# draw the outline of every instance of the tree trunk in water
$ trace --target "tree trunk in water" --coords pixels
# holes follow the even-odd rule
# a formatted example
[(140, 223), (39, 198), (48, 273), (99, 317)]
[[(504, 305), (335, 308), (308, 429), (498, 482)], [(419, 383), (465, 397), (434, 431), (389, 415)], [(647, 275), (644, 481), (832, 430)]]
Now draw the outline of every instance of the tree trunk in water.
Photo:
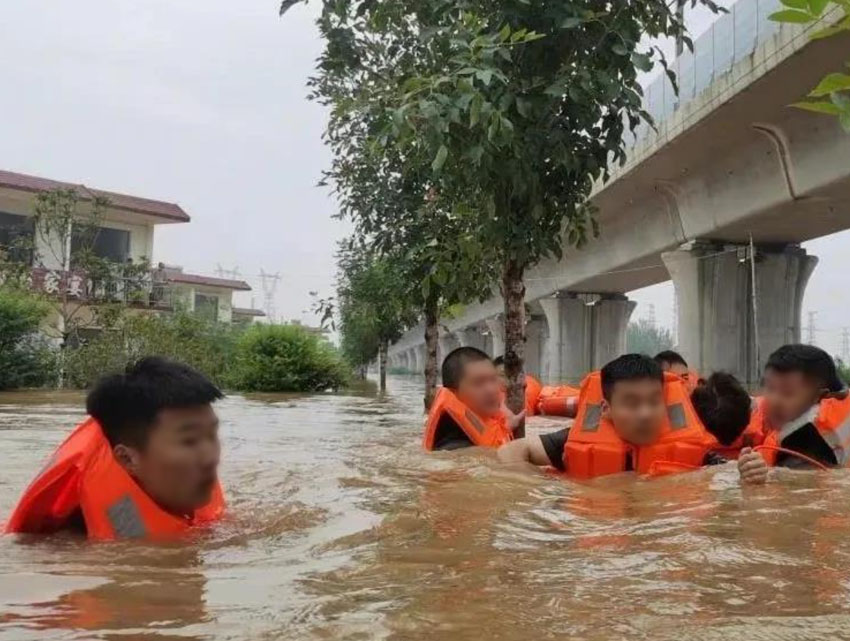
[(386, 392), (387, 362), (388, 345), (386, 341), (381, 341), (379, 348), (379, 388), (381, 393)]
[(424, 373), (425, 377), (425, 391), (424, 402), (426, 413), (430, 410), (436, 396), (437, 380), (437, 358), (439, 329), (438, 324), (439, 317), (437, 301), (429, 299), (426, 303), (425, 314), (425, 348), (426, 352)]
[[(520, 413), (525, 407), (525, 375), (524, 368), (525, 334), (525, 299), (524, 266), (513, 260), (509, 260), (504, 267), (502, 277), (502, 287), (505, 306), (504, 320), (505, 340), (505, 373), (507, 380), (507, 406), (513, 413)], [(525, 437), (525, 427), (524, 422), (515, 430), (515, 437), (520, 438)]]

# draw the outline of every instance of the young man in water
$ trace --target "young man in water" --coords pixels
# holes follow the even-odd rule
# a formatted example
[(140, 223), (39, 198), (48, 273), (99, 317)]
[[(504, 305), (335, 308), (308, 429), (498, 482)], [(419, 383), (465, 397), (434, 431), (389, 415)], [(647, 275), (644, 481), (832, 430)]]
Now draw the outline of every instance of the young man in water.
[[(211, 405), (223, 395), (206, 377), (188, 366), (160, 358), (146, 358), (129, 368), (124, 374), (109, 376), (100, 381), (87, 397), (87, 412), (94, 420), (82, 424), (57, 451), (46, 468), (27, 491), (7, 527), (9, 532), (46, 532), (67, 529), (83, 531), (96, 538), (120, 538), (160, 534), (159, 529), (180, 530), (182, 524), (190, 524), (196, 512), (221, 499), (217, 476), (220, 453), (217, 416)], [(113, 485), (122, 486), (115, 497), (108, 497)]]
[[(847, 388), (840, 379), (833, 359), (824, 351), (814, 346), (798, 344), (782, 346), (768, 358), (763, 379), (763, 401), (759, 413), (771, 447), (780, 447), (800, 454), (827, 467), (840, 467), (846, 465), (848, 420), (850, 405)], [(743, 451), (739, 460), (739, 469), (744, 484), (763, 484), (767, 480), (769, 465), (762, 453), (748, 449)], [(812, 469), (813, 464), (800, 457), (784, 452), (764, 452), (774, 466), (801, 469)]]
[(657, 354), (654, 359), (662, 368), (666, 372), (670, 372), (680, 377), (687, 383), (689, 390), (693, 391), (698, 386), (701, 381), (696, 373), (691, 371), (686, 360), (678, 353), (672, 350), (666, 350)]
[[(600, 409), (602, 418), (609, 420), (618, 438), (630, 449), (651, 446), (660, 438), (668, 408), (665, 401), (664, 374), (659, 363), (643, 355), (631, 354), (617, 358), (601, 370), (602, 399)], [(529, 437), (506, 444), (499, 451), (500, 460), (509, 463), (528, 462), (541, 466), (550, 466), (569, 474), (566, 463), (565, 448), (570, 436), (570, 427), (553, 433)], [(708, 450), (700, 462), (705, 465), (724, 463), (725, 459)], [(740, 412), (734, 411), (730, 415), (727, 411), (715, 417), (717, 421), (737, 420), (731, 415), (740, 416)], [(633, 455), (628, 453), (623, 471), (634, 471)], [(749, 397), (736, 401), (746, 408), (748, 417)]]
[[(451, 352), (444, 360), (441, 373), (443, 387), (452, 392), (461, 403), (478, 417), (504, 420), (511, 431), (515, 430), (525, 416), (525, 411), (516, 416), (503, 407), (502, 396), (503, 384), (496, 366), (491, 358), (481, 350), (471, 347), (461, 347)], [(475, 446), (474, 443), (447, 411), (438, 418), (432, 450), (452, 450)]]
[(691, 394), (692, 404), (707, 430), (715, 437), (718, 443), (718, 452), (729, 458), (737, 458), (742, 448), (759, 444), (764, 440), (761, 432), (748, 429), (750, 425), (753, 403), (751, 396), (733, 375), (723, 372), (718, 372), (701, 381)]

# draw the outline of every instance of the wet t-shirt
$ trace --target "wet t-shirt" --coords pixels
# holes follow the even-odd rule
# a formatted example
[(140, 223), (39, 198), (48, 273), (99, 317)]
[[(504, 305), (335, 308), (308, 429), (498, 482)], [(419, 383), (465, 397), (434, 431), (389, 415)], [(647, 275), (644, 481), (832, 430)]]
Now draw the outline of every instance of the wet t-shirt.
[[(569, 427), (558, 431), (545, 434), (540, 437), (544, 448), (552, 466), (561, 471), (565, 471), (565, 466), (563, 458), (564, 451), (569, 434)], [(714, 452), (708, 452), (703, 461), (703, 465), (717, 465), (726, 463), (728, 459)], [(629, 453), (626, 458), (626, 462), (625, 471), (634, 471), (634, 466), (631, 454)]]

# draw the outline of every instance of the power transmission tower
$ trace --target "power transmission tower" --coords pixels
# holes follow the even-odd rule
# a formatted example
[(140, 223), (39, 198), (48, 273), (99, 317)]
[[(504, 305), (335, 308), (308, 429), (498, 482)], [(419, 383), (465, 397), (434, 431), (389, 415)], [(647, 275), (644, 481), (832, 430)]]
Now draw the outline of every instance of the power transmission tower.
[(264, 297), (264, 310), (269, 321), (273, 323), (276, 321), (276, 317), (275, 296), (277, 288), (281, 278), (280, 273), (270, 274), (261, 269), (260, 276)]
[(233, 280), (237, 280), (241, 278), (240, 268), (236, 266), (232, 269), (226, 269), (221, 266), (221, 264), (217, 264), (216, 269), (216, 273), (219, 278), (224, 278)]
[(656, 308), (654, 304), (649, 305), (648, 319), (647, 319), (650, 326), (655, 330), (657, 323), (656, 312)]
[(810, 345), (816, 345), (816, 321), (817, 311), (810, 311), (808, 314), (807, 337), (807, 343)]
[(841, 358), (843, 363), (846, 364), (850, 363), (850, 328), (844, 326), (841, 333)]

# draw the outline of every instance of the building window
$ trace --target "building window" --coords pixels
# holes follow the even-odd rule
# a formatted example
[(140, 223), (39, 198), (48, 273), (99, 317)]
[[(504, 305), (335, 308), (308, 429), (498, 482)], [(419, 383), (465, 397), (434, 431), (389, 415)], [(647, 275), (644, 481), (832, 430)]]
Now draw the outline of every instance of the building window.
[(0, 212), (0, 260), (9, 259), (16, 262), (32, 262), (32, 242), (34, 234), (32, 217), (11, 214)]
[(118, 263), (126, 263), (130, 257), (130, 231), (101, 227), (91, 231), (75, 227), (72, 238), (72, 245), (71, 249), (72, 257), (84, 250), (90, 248), (95, 256), (107, 260)]
[(218, 321), (219, 307), (219, 298), (215, 296), (196, 293), (194, 299), (194, 306), (195, 314), (206, 320), (213, 321)]

